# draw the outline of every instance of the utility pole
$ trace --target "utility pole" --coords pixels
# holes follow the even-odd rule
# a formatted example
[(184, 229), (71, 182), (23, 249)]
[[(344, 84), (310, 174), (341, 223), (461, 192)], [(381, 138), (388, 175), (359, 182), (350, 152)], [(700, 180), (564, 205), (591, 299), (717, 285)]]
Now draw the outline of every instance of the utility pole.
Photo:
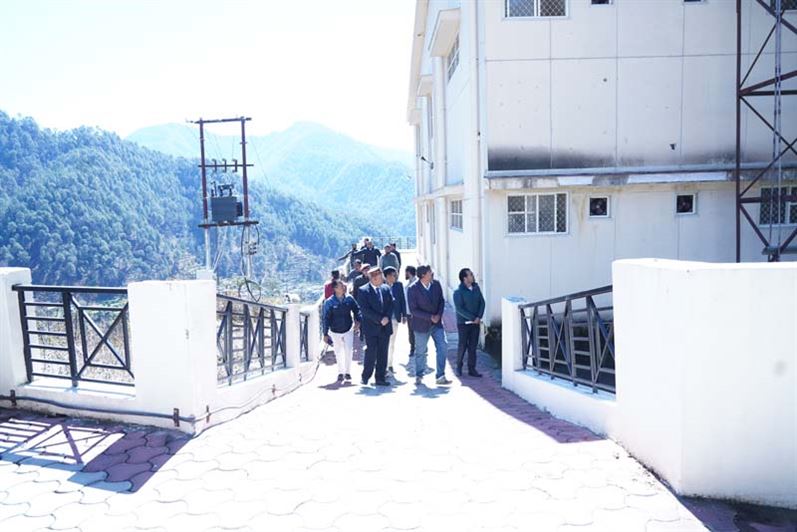
[[(251, 117), (239, 116), (241, 117), (214, 119), (199, 119), (190, 123), (199, 124), (200, 138), (200, 169), (202, 189), (203, 218), (200, 226), (204, 232), (205, 254), (205, 268), (206, 272), (202, 277), (211, 277), (212, 273), (210, 229), (214, 227), (241, 226), (246, 233), (249, 227), (259, 222), (250, 218), (248, 180), (248, 168), (255, 165), (247, 163), (246, 148), (246, 122), (250, 121)], [(229, 164), (225, 158), (220, 162), (212, 158), (211, 164), (206, 160), (205, 139), (205, 126), (209, 124), (233, 123), (240, 122), (241, 165), (236, 158)], [(208, 191), (207, 174), (208, 168), (215, 173), (219, 171), (226, 173), (231, 169), (236, 174), (240, 166), (242, 174), (242, 202), (238, 201), (233, 191), (232, 185), (219, 185), (214, 182), (212, 190)], [(243, 248), (241, 252), (249, 259), (245, 261), (246, 267), (243, 275), (248, 278), (251, 274), (251, 253)]]

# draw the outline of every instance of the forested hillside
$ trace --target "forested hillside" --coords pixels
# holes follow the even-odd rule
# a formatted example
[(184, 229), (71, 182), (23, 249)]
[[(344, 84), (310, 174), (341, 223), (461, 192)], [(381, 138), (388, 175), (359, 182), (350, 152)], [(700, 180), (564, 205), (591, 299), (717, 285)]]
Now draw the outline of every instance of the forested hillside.
[[(169, 156), (120, 139), (117, 135), (88, 127), (62, 132), (40, 129), (32, 119), (13, 119), (0, 111), (0, 266), (27, 266), (33, 269), (34, 283), (117, 285), (144, 278), (157, 279), (191, 276), (201, 252), (202, 234), (197, 227), (201, 213), (199, 181), (195, 160)], [(283, 282), (320, 280), (334, 257), (343, 252), (360, 235), (381, 232), (379, 226), (356, 218), (338, 216), (315, 204), (272, 189), (264, 181), (251, 186), (252, 216), (261, 220), (261, 254), (255, 261), (257, 277), (267, 274)], [(221, 275), (235, 275), (239, 270), (238, 230), (230, 227), (219, 237), (230, 251), (219, 260)]]

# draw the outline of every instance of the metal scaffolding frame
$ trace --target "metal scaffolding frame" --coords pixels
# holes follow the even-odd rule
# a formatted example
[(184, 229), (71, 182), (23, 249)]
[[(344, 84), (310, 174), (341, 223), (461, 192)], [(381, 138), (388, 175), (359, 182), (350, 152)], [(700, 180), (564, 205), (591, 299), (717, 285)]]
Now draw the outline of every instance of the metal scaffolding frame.
[[(797, 235), (797, 228), (785, 228), (780, 213), (789, 214), (786, 210), (790, 202), (797, 203), (796, 187), (784, 194), (783, 181), (783, 157), (790, 152), (797, 156), (797, 138), (790, 141), (783, 136), (782, 111), (782, 97), (797, 95), (797, 89), (783, 89), (783, 82), (797, 77), (797, 69), (783, 73), (781, 42), (784, 29), (790, 31), (797, 36), (797, 27), (783, 17), (785, 8), (791, 5), (789, 0), (749, 0), (751, 10), (759, 8), (772, 17), (772, 28), (761, 44), (746, 73), (742, 75), (743, 52), (742, 47), (743, 0), (736, 0), (737, 20), (736, 137), (735, 168), (734, 174), (736, 190), (736, 261), (741, 262), (741, 218), (745, 218), (763, 244), (763, 252), (770, 262), (778, 261), (784, 253), (797, 252), (797, 248), (789, 247)], [(751, 180), (742, 184), (741, 170), (742, 166), (742, 105), (750, 110), (752, 115), (771, 130), (773, 135), (772, 157), (766, 167), (754, 174)], [(774, 76), (763, 81), (748, 84), (749, 79), (769, 43), (774, 37)], [(747, 210), (747, 204), (758, 204), (769, 211), (769, 232), (765, 234)], [(766, 97), (773, 98), (773, 115), (771, 123), (755, 105)], [(764, 180), (772, 183), (772, 191), (766, 199), (760, 191), (757, 195), (750, 193), (753, 187)]]

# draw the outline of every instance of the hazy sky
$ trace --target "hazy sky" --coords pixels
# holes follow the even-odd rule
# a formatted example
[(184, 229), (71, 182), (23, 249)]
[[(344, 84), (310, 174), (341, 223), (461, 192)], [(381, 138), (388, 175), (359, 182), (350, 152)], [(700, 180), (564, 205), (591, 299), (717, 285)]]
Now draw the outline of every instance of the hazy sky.
[(126, 135), (140, 127), (202, 117), (252, 115), (251, 131), (256, 134), (282, 129), (299, 120), (318, 122), (367, 142), (408, 151), (412, 150), (411, 130), (404, 119), (415, 0), (1, 0), (0, 5), (0, 109), (11, 115), (31, 116), (45, 127), (65, 129), (83, 125), (99, 126)]

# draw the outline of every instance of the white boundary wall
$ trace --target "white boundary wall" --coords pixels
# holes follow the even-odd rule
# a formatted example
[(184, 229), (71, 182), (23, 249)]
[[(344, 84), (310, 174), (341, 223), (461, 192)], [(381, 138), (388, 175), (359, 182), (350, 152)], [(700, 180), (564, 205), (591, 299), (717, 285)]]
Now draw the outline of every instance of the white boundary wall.
[[(148, 281), (133, 283), (128, 286), (132, 368), (135, 375), (135, 388), (83, 382), (75, 389), (68, 380), (37, 378), (29, 385), (26, 380), (17, 294), (10, 289), (15, 284), (30, 283), (30, 270), (23, 268), (0, 268), (0, 395), (8, 395), (12, 389), (18, 396), (54, 401), (71, 406), (69, 408), (22, 400), (18, 401), (19, 406), (27, 409), (175, 428), (171, 415), (176, 407), (181, 417), (197, 419), (194, 423), (180, 422), (179, 430), (196, 434), (208, 427), (230, 419), (295, 389), (312, 378), (321, 351), (318, 336), (318, 310), (316, 306), (288, 305), (286, 320), (286, 368), (230, 386), (217, 384), (216, 317), (216, 284), (211, 280), (167, 281)], [(302, 310), (310, 314), (308, 329), (310, 337), (309, 362), (299, 362), (299, 314)], [(166, 415), (162, 418), (133, 415), (96, 413), (79, 407), (156, 413)]]
[(555, 415), (587, 427), (620, 442), (628, 451), (667, 481), (678, 494), (742, 500), (755, 503), (797, 508), (797, 264), (717, 264), (651, 259), (618, 260), (613, 264), (617, 389), (616, 401), (606, 394), (593, 395), (564, 382), (520, 370), (520, 300), (503, 300), (504, 386)]

